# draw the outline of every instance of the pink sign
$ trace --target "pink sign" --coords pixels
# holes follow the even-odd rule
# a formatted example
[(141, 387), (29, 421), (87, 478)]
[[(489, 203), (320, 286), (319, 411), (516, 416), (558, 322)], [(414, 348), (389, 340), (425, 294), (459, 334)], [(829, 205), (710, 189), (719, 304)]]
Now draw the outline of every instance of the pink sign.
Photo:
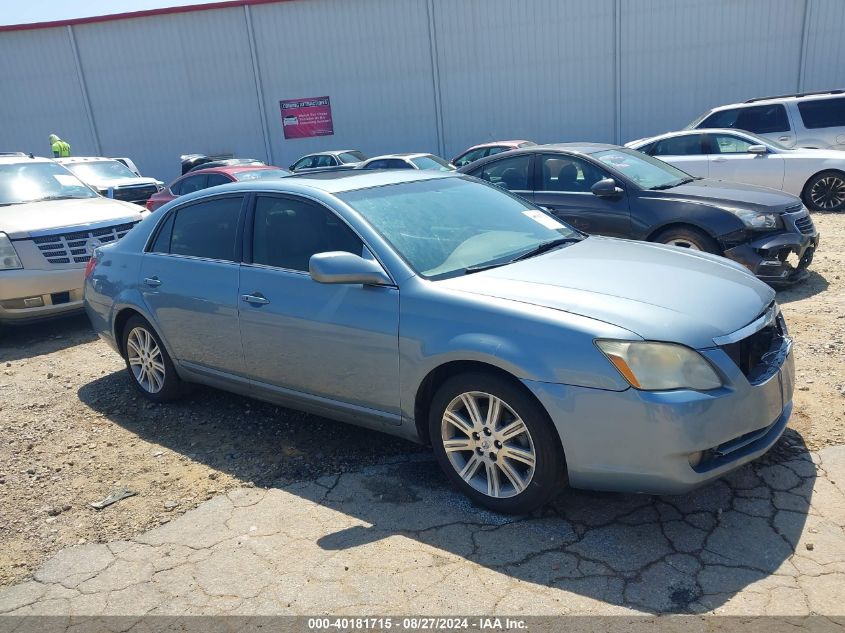
[(333, 135), (333, 124), (329, 96), (323, 97), (280, 101), (280, 105), (283, 129), (285, 139), (303, 138), (319, 136)]

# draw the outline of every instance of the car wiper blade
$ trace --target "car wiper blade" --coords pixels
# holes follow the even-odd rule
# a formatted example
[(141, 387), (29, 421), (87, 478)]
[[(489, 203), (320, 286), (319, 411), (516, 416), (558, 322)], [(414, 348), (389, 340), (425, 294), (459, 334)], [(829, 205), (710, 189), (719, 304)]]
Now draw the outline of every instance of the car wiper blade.
[(668, 183), (661, 185), (657, 185), (649, 188), (649, 190), (664, 190), (673, 188), (693, 181), (696, 178), (686, 178), (673, 183)]
[(560, 238), (541, 243), (535, 247), (513, 258), (503, 261), (493, 263), (470, 266), (465, 269), (465, 274), (469, 274), (482, 271), (487, 270), (530, 258), (570, 243), (580, 242), (582, 238), (576, 238), (571, 237), (567, 238)]

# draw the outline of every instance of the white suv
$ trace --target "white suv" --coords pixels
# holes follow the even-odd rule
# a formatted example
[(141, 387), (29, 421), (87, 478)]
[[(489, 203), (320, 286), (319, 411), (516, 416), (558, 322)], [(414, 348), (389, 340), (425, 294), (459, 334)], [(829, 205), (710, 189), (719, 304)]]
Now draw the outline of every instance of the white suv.
[(686, 129), (707, 128), (729, 128), (745, 130), (770, 139), (788, 147), (800, 147), (845, 150), (845, 90), (827, 91), (751, 99), (746, 102), (722, 106), (709, 110), (689, 124)]
[(52, 160), (21, 155), (0, 155), (0, 324), (23, 322), (54, 316), (82, 309), (83, 272), (95, 247), (121, 238), (148, 213), (134, 204), (102, 197), (65, 168)]

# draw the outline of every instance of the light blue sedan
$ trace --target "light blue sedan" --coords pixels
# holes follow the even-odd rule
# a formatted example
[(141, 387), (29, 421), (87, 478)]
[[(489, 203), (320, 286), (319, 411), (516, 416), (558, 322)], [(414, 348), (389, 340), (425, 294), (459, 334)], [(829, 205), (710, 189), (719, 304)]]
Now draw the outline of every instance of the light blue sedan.
[(678, 494), (718, 477), (766, 452), (782, 434), (792, 409), (794, 373), (790, 339), (771, 290), (742, 267), (719, 257), (663, 245), (585, 236), (535, 206), (499, 188), (465, 176), (425, 171), (362, 172), (358, 171), (224, 185), (179, 198), (148, 217), (119, 242), (98, 248), (86, 271), (85, 304), (95, 329), (125, 360), (132, 383), (146, 398), (163, 402), (177, 397), (184, 382), (202, 383), (430, 444), (449, 478), (475, 502), (500, 512), (526, 512), (542, 504), (563, 487)]

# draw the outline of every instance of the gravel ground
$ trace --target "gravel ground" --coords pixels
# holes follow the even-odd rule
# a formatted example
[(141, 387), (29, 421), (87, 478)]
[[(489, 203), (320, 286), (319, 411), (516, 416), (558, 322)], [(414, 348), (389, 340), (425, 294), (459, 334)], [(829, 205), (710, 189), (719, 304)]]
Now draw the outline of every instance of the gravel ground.
[[(425, 449), (388, 436), (209, 389), (195, 388), (185, 400), (165, 406), (154, 405), (135, 395), (123, 371), (123, 361), (91, 332), (84, 316), (0, 332), (0, 414), (4, 440), (0, 448), (0, 586), (26, 580), (47, 556), (68, 545), (127, 538), (168, 521), (220, 493), (242, 486), (277, 486), (330, 473), (346, 472)], [(797, 386), (794, 415), (790, 424), (811, 450), (845, 442), (845, 279), (845, 215), (815, 215), (823, 239), (809, 279), (799, 287), (778, 294), (796, 343)], [(98, 512), (88, 505), (123, 487), (138, 494)]]

